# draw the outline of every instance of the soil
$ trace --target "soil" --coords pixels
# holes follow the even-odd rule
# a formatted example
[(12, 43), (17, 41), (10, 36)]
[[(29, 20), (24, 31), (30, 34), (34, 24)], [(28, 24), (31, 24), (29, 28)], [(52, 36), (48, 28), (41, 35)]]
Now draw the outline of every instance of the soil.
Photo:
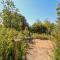
[(35, 39), (34, 38), (33, 43), (29, 44), (29, 48), (26, 55), (27, 59), (28, 60), (52, 60), (53, 58), (53, 45), (51, 41), (49, 40), (45, 40)]

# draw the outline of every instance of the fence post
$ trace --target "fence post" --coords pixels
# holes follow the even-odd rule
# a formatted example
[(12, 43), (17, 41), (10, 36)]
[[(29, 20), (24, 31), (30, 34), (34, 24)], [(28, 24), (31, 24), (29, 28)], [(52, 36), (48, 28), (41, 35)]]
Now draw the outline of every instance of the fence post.
[[(14, 54), (13, 52), (14, 58), (13, 56), (14, 59), (12, 60), (18, 60), (18, 46), (19, 42), (23, 39), (14, 39), (13, 42), (14, 49), (13, 47), (14, 51)], [(25, 37), (25, 39), (30, 41), (31, 43), (30, 39), (31, 41), (31, 37)], [(26, 60), (26, 54), (25, 56), (25, 60)], [(27, 41), (27, 43), (28, 43), (28, 42)]]
[(13, 42), (14, 49), (13, 47), (14, 50), (13, 55), (14, 55), (13, 60), (18, 60), (18, 45), (20, 41), (20, 39), (14, 39)]

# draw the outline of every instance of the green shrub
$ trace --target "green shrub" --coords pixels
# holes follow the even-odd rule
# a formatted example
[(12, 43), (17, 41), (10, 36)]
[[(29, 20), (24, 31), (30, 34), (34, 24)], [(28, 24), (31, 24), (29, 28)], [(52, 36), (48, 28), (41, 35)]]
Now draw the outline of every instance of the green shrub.
[(45, 34), (41, 34), (33, 33), (32, 36), (33, 39), (36, 39), (47, 40), (49, 39), (49, 36)]
[[(12, 41), (16, 35), (17, 33), (18, 32), (14, 29), (13, 29), (2, 27), (0, 31), (0, 59), (2, 57), (3, 60), (7, 60), (6, 59), (8, 60), (7, 56), (8, 58), (9, 56), (9, 55), (13, 47), (13, 45)], [(3, 55), (4, 55), (4, 56), (3, 57)], [(10, 56), (11, 56), (11, 55), (10, 54)]]
[(25, 40), (21, 40), (23, 41), (20, 41), (18, 48), (19, 52), (18, 54), (18, 58), (21, 60), (26, 59), (22, 57), (25, 56), (26, 53), (28, 48), (28, 45)]
[[(18, 47), (19, 50), (18, 57), (20, 60), (22, 59), (22, 56), (24, 56), (26, 52), (28, 44), (27, 46), (27, 44), (25, 38), (24, 40), (25, 35), (21, 32), (19, 32), (12, 28), (13, 29), (2, 27), (0, 30), (0, 60), (4, 60), (2, 59), (6, 60), (6, 59), (5, 59), (7, 55), (7, 59), (8, 60), (12, 60), (13, 59), (13, 55), (14, 53), (13, 52), (14, 48), (12, 40), (14, 40), (14, 38), (16, 38), (21, 39), (19, 38), (23, 39), (19, 42)], [(3, 53), (4, 55), (5, 53), (5, 58), (3, 58)]]

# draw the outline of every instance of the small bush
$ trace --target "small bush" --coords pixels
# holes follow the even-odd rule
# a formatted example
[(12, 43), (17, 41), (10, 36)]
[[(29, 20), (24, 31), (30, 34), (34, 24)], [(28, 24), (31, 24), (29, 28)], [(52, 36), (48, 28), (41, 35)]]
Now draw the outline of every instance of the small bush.
[(33, 39), (39, 39), (44, 40), (48, 40), (49, 38), (47, 34), (41, 34), (33, 33), (32, 36)]

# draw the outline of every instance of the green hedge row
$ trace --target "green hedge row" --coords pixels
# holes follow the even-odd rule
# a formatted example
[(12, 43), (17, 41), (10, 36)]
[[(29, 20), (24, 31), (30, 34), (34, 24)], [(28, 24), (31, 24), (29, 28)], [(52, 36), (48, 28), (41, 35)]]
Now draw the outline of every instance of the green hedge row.
[(30, 35), (33, 37), (31, 38), (36, 39), (47, 40), (49, 40), (49, 35), (45, 34), (40, 34), (34, 33)]

